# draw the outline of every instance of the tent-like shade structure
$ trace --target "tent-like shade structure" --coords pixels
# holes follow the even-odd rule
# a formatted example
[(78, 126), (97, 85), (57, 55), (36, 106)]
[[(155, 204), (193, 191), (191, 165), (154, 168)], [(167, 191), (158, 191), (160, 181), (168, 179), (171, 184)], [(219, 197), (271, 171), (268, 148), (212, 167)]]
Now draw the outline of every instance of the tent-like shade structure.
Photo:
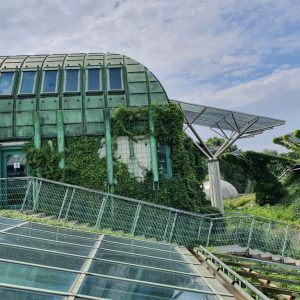
[[(250, 137), (262, 133), (266, 130), (270, 130), (277, 126), (284, 125), (285, 121), (267, 117), (239, 112), (233, 111), (180, 101), (176, 100), (170, 100), (180, 107), (185, 117), (186, 130), (189, 128), (193, 136), (197, 139), (198, 143), (194, 141), (194, 142), (197, 147), (209, 160), (209, 175), (212, 191), (211, 195), (212, 205), (218, 208), (222, 212), (224, 211), (222, 199), (220, 173), (219, 169), (218, 158), (236, 141), (241, 138)], [(223, 144), (213, 154), (203, 141), (197, 131), (196, 126), (200, 126), (207, 127), (219, 135), (225, 140)]]

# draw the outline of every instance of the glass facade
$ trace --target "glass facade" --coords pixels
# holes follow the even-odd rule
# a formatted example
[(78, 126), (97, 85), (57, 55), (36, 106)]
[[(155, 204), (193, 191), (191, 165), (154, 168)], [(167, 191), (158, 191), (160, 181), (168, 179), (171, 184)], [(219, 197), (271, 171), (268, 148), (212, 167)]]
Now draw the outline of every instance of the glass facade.
[(14, 72), (4, 72), (0, 73), (0, 95), (9, 95), (12, 93), (12, 89), (14, 76)]
[(43, 87), (42, 92), (45, 93), (55, 93), (57, 90), (57, 70), (46, 70), (48, 71), (44, 71), (44, 76)]
[(24, 71), (22, 74), (22, 79), (20, 91), (21, 94), (33, 94), (34, 92), (35, 85), (36, 71)]
[[(206, 283), (207, 271), (203, 269), (203, 274), (194, 270), (177, 247), (166, 243), (153, 242), (112, 236), (102, 235), (47, 225), (20, 221), (6, 218), (0, 218), (0, 298), (9, 300), (13, 299), (58, 300), (65, 299), (69, 296), (75, 295), (77, 300), (82, 299), (112, 299), (116, 300), (167, 299), (195, 300), (200, 299), (215, 299), (215, 295), (223, 295), (222, 292), (212, 290), (212, 280), (217, 280), (210, 276), (210, 287)], [(229, 293), (226, 299), (233, 298)]]

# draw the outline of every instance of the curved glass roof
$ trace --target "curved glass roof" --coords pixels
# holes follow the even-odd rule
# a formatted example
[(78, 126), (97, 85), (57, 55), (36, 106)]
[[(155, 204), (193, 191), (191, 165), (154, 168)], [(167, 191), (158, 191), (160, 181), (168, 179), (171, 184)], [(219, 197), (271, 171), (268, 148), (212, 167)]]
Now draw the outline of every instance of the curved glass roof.
[(232, 295), (203, 267), (198, 262), (185, 248), (163, 243), (90, 233), (82, 231), (59, 227), (10, 219), (1, 217), (0, 222), (0, 298), (8, 300), (15, 299), (57, 300), (68, 299), (128, 299), (132, 300), (155, 299), (178, 299), (182, 300), (205, 299), (234, 299)]

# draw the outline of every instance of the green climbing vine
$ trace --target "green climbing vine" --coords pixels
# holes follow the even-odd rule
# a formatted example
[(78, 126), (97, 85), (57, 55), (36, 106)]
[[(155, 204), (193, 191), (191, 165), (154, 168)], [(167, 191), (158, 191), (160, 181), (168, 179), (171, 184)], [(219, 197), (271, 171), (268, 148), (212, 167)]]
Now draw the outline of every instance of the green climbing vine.
[(59, 154), (57, 148), (57, 143), (55, 139), (43, 139), (41, 149), (35, 149), (33, 143), (29, 142), (25, 144), (24, 149), (30, 170), (30, 174), (33, 176), (39, 176), (53, 180), (62, 181), (71, 184), (80, 185), (85, 187), (104, 190), (106, 183), (106, 168), (105, 161), (99, 157), (99, 150), (101, 147), (101, 141), (100, 137), (92, 137), (84, 136), (80, 137), (69, 137), (65, 139), (65, 168), (61, 170), (58, 166), (59, 162), (63, 154)]
[[(143, 179), (134, 178), (126, 165), (116, 158), (114, 160), (115, 193), (156, 203), (197, 212), (203, 211), (208, 212), (212, 211), (210, 204), (205, 198), (202, 188), (202, 183), (206, 175), (206, 164), (204, 159), (189, 137), (184, 134), (182, 129), (184, 118), (183, 113), (177, 105), (171, 103), (164, 105), (157, 105), (153, 104), (149, 107), (126, 108), (121, 106), (115, 110), (111, 118), (111, 126), (113, 150), (116, 151), (118, 136), (127, 136), (136, 142), (138, 136), (147, 139), (150, 134), (148, 122), (149, 108), (152, 115), (154, 124), (154, 134), (159, 145), (170, 145), (173, 168), (173, 178), (167, 179), (161, 173), (158, 193), (153, 188), (152, 174), (149, 169)], [(32, 142), (26, 144), (24, 148), (32, 175), (39, 175), (46, 178), (97, 189), (106, 190), (106, 168), (105, 159), (100, 157), (101, 137), (82, 136), (65, 138), (65, 169), (59, 169), (58, 164), (62, 156), (57, 153), (57, 144), (55, 139), (43, 140), (42, 146), (40, 150), (35, 149)]]

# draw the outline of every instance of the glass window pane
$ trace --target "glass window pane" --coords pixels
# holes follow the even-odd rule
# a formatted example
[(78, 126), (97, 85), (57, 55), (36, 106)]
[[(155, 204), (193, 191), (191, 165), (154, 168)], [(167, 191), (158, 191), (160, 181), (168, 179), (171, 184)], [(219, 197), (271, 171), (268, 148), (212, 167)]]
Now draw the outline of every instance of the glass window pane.
[(0, 74), (0, 94), (5, 95), (10, 95), (12, 91), (12, 87), (14, 75), (14, 72), (4, 72)]
[(103, 275), (107, 275), (116, 277), (120, 277), (142, 281), (162, 284), (175, 286), (186, 287), (194, 289), (205, 290), (209, 290), (207, 286), (198, 276), (188, 275), (156, 270), (147, 269), (140, 267), (131, 266), (117, 263), (113, 263), (101, 261), (93, 261), (93, 262), (89, 270), (89, 272)]
[(79, 70), (77, 69), (70, 69), (66, 70), (66, 80), (65, 91), (68, 92), (77, 92), (78, 90), (78, 80)]
[(174, 263), (173, 261), (164, 260), (164, 259), (146, 257), (142, 256), (138, 256), (133, 254), (121, 253), (104, 250), (99, 250), (96, 255), (97, 258), (117, 261), (130, 263), (134, 264), (141, 265), (171, 270), (190, 273), (194, 272), (188, 267), (187, 263), (182, 263), (178, 262)]
[(23, 290), (19, 290), (11, 288), (6, 288), (2, 287), (1, 289), (0, 287), (0, 299), (7, 300), (57, 300), (63, 300), (64, 298), (63, 296), (53, 295), (36, 292), (32, 292)]
[(10, 260), (37, 264), (74, 270), (80, 270), (85, 260), (84, 258), (81, 258), (48, 252), (44, 252), (39, 250), (33, 250), (22, 248), (17, 248), (12, 246), (0, 245), (0, 259), (6, 259)]
[(110, 90), (122, 90), (122, 83), (121, 72), (121, 68), (110, 68), (109, 70), (109, 74)]
[(22, 94), (31, 94), (34, 92), (34, 88), (36, 75), (36, 71), (27, 71), (23, 72), (23, 73), (20, 92)]
[(99, 67), (94, 69), (88, 69), (88, 91), (100, 91), (101, 89), (101, 75)]
[(73, 273), (40, 268), (38, 267), (29, 266), (18, 264), (4, 262), (0, 262), (0, 283), (7, 284), (11, 284), (23, 286), (30, 287), (60, 291), (64, 291), (64, 292), (69, 290), (77, 274)]
[(168, 299), (193, 300), (210, 299), (215, 299), (215, 296), (205, 295), (195, 292), (190, 292), (169, 288), (165, 288), (154, 286), (149, 285), (135, 284), (131, 282), (102, 278), (90, 276), (87, 276), (79, 292), (81, 294), (112, 299), (117, 300), (129, 299), (133, 300)]
[(42, 92), (45, 93), (56, 92), (57, 73), (57, 70), (48, 70), (44, 72), (44, 77), (43, 88)]

